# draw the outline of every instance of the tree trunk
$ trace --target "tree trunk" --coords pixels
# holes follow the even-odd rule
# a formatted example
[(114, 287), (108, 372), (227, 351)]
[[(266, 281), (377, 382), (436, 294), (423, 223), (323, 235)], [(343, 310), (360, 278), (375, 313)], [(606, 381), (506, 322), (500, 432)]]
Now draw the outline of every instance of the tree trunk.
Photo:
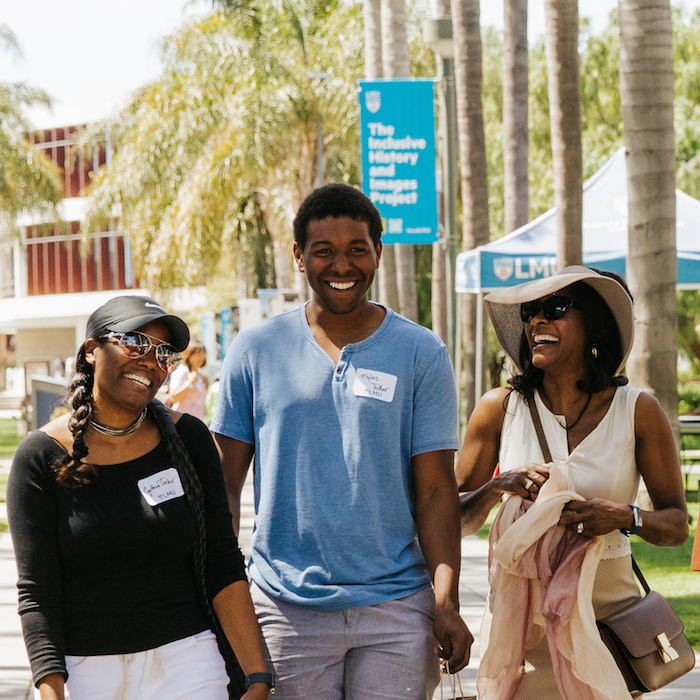
[[(365, 75), (368, 81), (383, 78), (382, 44), (381, 0), (364, 0), (363, 6), (364, 18), (365, 58)], [(395, 256), (393, 246), (385, 246), (378, 272), (379, 301), (384, 305), (397, 311), (400, 311), (396, 272)]]
[(630, 287), (635, 298), (636, 340), (627, 367), (632, 384), (656, 395), (677, 434), (678, 403), (677, 390), (677, 350), (675, 176), (673, 111), (674, 83), (670, 0), (619, 0), (620, 31), (620, 83), (628, 177), (629, 249), (626, 269)]
[(527, 0), (504, 0), (503, 95), (503, 156), (505, 209), (505, 234), (510, 233), (528, 222), (528, 76), (527, 5)]
[(545, 39), (554, 181), (557, 231), (557, 261), (559, 268), (582, 263), (582, 161), (580, 93), (578, 51), (578, 0), (545, 0), (545, 14), (546, 32)]
[[(448, 329), (447, 289), (447, 275), (449, 271), (446, 258), (448, 251), (444, 236), (446, 231), (445, 220), (447, 211), (445, 197), (451, 195), (445, 192), (446, 177), (444, 171), (448, 166), (446, 161), (447, 145), (444, 141), (445, 131), (441, 128), (439, 132), (441, 137), (438, 141), (438, 167), (436, 173), (436, 191), (438, 202), (438, 217), (442, 240), (433, 244), (432, 249), (431, 302), (432, 329), (449, 348), (452, 354), (453, 350), (450, 344)], [(435, 18), (447, 17), (451, 16), (451, 9), (450, 0), (435, 0)], [(438, 81), (442, 81), (444, 77), (443, 59), (436, 54), (436, 71)], [(440, 104), (440, 110), (445, 108), (444, 99)], [(445, 119), (445, 115), (441, 113), (440, 117), (441, 121)]]
[[(468, 250), (489, 242), (488, 186), (482, 100), (482, 49), (480, 33), (480, 13), (479, 0), (452, 0), (455, 82), (463, 212), (463, 249)], [(476, 300), (474, 296), (465, 294), (462, 301), (463, 355), (464, 380), (468, 419), (478, 398), (475, 394), (475, 368), (477, 351), (483, 353), (483, 347), (476, 349)], [(483, 337), (485, 346), (486, 336), (484, 323)]]
[[(406, 26), (405, 0), (382, 0), (381, 9), (383, 74), (385, 78), (403, 78), (410, 77), (410, 62)], [(415, 252), (412, 245), (393, 244), (396, 263), (396, 274), (400, 313), (414, 322), (418, 322), (418, 312), (415, 273)]]

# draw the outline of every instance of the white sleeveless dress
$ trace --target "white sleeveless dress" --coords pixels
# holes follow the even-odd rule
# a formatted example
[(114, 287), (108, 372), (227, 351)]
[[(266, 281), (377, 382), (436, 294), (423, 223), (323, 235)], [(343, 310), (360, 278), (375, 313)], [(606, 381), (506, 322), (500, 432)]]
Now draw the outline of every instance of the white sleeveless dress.
[[(635, 456), (636, 442), (634, 424), (636, 402), (641, 390), (624, 386), (617, 388), (607, 413), (593, 431), (569, 454), (566, 430), (561, 426), (565, 421), (563, 416), (555, 417), (546, 407), (536, 391), (535, 400), (553, 461), (564, 467), (573, 482), (576, 492), (585, 498), (601, 498), (625, 504), (635, 503), (640, 479)], [(602, 618), (623, 607), (641, 595), (632, 571), (629, 539), (618, 530), (604, 536), (605, 546), (596, 575), (593, 592), (593, 606), (597, 618)], [(504, 472), (531, 463), (543, 464), (544, 459), (528, 407), (522, 395), (514, 391), (509, 396), (502, 430), (499, 457), (500, 472)], [(555, 681), (546, 638), (539, 644), (525, 653), (524, 676), (515, 698), (519, 700), (559, 700), (561, 695)], [(484, 636), (487, 644), (488, 630)]]

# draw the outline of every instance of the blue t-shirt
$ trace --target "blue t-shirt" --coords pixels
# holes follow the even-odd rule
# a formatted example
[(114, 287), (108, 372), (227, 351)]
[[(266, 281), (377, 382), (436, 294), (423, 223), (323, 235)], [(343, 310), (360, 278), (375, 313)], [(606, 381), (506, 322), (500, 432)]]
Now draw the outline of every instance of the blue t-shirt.
[(430, 578), (417, 540), (413, 509), (411, 457), (426, 452), (457, 448), (457, 407), (453, 371), (444, 345), (436, 335), (387, 309), (383, 323), (368, 339), (343, 347), (337, 366), (315, 340), (302, 306), (239, 334), (225, 356), (217, 411), (211, 428), (214, 432), (255, 445), (255, 522), (249, 575), (267, 594), (289, 602), (330, 610), (370, 605), (410, 595), (429, 584)]

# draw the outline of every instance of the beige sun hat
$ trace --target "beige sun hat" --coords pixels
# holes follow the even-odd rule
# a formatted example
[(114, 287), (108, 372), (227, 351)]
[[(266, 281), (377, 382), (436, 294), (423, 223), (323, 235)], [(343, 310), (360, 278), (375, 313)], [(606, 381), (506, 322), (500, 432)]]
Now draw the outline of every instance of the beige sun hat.
[(525, 302), (533, 301), (561, 290), (576, 282), (584, 282), (597, 291), (611, 310), (619, 332), (622, 354), (622, 360), (615, 374), (620, 372), (630, 353), (634, 338), (634, 328), (635, 324), (633, 303), (629, 294), (617, 280), (582, 266), (570, 266), (563, 269), (556, 274), (493, 292), (484, 297), (484, 302), (492, 321), (497, 336), (505, 352), (520, 370), (519, 355), (521, 337), (524, 325), (520, 317), (520, 305)]

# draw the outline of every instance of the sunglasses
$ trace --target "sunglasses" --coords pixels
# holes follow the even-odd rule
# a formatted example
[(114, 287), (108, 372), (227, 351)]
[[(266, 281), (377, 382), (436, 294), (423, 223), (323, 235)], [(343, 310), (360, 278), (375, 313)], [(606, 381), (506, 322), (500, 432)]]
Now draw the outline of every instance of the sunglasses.
[(167, 373), (171, 373), (177, 368), (181, 361), (181, 354), (177, 349), (170, 345), (139, 331), (129, 332), (110, 332), (104, 338), (117, 346), (125, 357), (133, 359), (147, 355), (151, 349), (155, 347), (155, 358), (159, 367)]
[(558, 320), (562, 318), (566, 312), (568, 308), (575, 308), (575, 304), (572, 298), (560, 295), (553, 295), (542, 300), (538, 300), (522, 303), (520, 306), (520, 316), (523, 323), (530, 323), (534, 317), (538, 315), (541, 310), (546, 320)]

